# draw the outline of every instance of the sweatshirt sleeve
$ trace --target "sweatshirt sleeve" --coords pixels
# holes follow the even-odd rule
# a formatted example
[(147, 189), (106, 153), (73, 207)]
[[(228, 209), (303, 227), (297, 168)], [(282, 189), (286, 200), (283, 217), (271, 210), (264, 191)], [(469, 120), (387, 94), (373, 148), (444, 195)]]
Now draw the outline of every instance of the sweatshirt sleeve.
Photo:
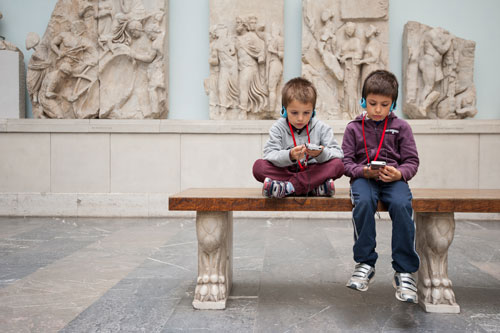
[(344, 154), (343, 160), (345, 172), (343, 173), (347, 176), (351, 178), (362, 178), (364, 165), (356, 163), (356, 159), (355, 155), (356, 151), (356, 141), (355, 134), (352, 128), (348, 125), (346, 128), (343, 139), (342, 147)]
[(287, 167), (295, 163), (290, 159), (290, 149), (283, 149), (282, 143), (283, 141), (283, 135), (287, 135), (279, 128), (273, 124), (269, 131), (269, 138), (264, 147), (263, 154), (263, 158), (278, 167)]
[(342, 149), (335, 138), (333, 130), (331, 127), (325, 124), (320, 124), (322, 125), (321, 132), (321, 140), (320, 144), (324, 146), (324, 150), (315, 158), (318, 163), (323, 163), (335, 158), (342, 159), (344, 154)]
[(399, 140), (400, 156), (401, 160), (398, 169), (401, 172), (403, 180), (407, 182), (414, 177), (417, 172), (419, 164), (419, 159), (415, 141), (413, 135), (412, 130), (409, 124), (405, 122), (401, 129), (405, 131), (402, 136), (401, 134)]

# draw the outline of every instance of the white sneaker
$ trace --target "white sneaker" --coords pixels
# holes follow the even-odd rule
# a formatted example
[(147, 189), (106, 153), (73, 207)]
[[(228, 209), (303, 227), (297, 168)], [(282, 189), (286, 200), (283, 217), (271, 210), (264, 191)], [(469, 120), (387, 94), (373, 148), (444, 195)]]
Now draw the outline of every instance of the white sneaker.
[(418, 303), (417, 288), (415, 279), (411, 273), (401, 273), (395, 272), (393, 279), (393, 285), (396, 290), (395, 296), (399, 301), (413, 303)]
[(346, 286), (349, 288), (360, 291), (364, 291), (368, 290), (369, 283), (371, 282), (375, 274), (375, 268), (367, 264), (361, 263), (357, 263), (351, 277), (347, 283)]

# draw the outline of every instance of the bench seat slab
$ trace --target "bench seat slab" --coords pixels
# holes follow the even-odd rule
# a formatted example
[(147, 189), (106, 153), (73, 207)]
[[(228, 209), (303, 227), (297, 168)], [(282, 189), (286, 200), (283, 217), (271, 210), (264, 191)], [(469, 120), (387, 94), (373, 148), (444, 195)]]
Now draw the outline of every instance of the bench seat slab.
[(447, 313), (460, 313), (460, 308), (455, 299), (455, 295), (452, 289), (452, 283), (448, 276), (448, 250), (454, 238), (455, 222), (453, 213), (416, 213), (415, 217), (417, 232), (416, 248), (421, 260), (421, 264), (418, 273), (418, 292), (419, 302), (426, 312)]

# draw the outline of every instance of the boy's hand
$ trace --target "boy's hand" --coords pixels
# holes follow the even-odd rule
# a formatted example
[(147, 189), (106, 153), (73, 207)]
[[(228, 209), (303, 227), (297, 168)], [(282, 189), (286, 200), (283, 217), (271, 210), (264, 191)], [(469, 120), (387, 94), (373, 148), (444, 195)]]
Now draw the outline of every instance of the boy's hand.
[(296, 161), (301, 159), (304, 158), (306, 152), (306, 148), (305, 145), (301, 145), (295, 147), (290, 150), (290, 157), (292, 161)]
[(394, 167), (390, 166), (386, 166), (382, 168), (381, 167), (379, 175), (379, 179), (384, 182), (391, 182), (400, 180), (402, 177), (402, 175), (400, 171)]
[(363, 169), (363, 176), (366, 178), (371, 178), (378, 179), (381, 169), (373, 170), (372, 171), (371, 167), (365, 166)]
[(321, 146), (321, 150), (312, 150), (306, 149), (306, 154), (307, 154), (312, 157), (315, 157), (319, 156), (322, 152), (324, 148), (324, 146)]

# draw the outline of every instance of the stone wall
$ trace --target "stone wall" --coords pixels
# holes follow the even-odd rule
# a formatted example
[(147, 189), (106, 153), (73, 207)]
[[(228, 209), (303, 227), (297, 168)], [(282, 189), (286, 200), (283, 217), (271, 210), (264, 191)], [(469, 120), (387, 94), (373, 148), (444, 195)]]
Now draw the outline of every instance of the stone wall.
[[(133, 120), (88, 120), (0, 119), (0, 215), (31, 216), (167, 216), (175, 213), (168, 211), (168, 195), (192, 187), (260, 187), (259, 183), (253, 179), (251, 170), (254, 161), (262, 156), (262, 149), (268, 137), (268, 130), (273, 121), (243, 121)], [(415, 135), (421, 161), (419, 172), (409, 185), (415, 188), (500, 188), (498, 145), (500, 141), (500, 120), (409, 120)], [(328, 121), (334, 129), (340, 143), (347, 121)], [(335, 183), (338, 188), (349, 186), (347, 177), (343, 177)]]

